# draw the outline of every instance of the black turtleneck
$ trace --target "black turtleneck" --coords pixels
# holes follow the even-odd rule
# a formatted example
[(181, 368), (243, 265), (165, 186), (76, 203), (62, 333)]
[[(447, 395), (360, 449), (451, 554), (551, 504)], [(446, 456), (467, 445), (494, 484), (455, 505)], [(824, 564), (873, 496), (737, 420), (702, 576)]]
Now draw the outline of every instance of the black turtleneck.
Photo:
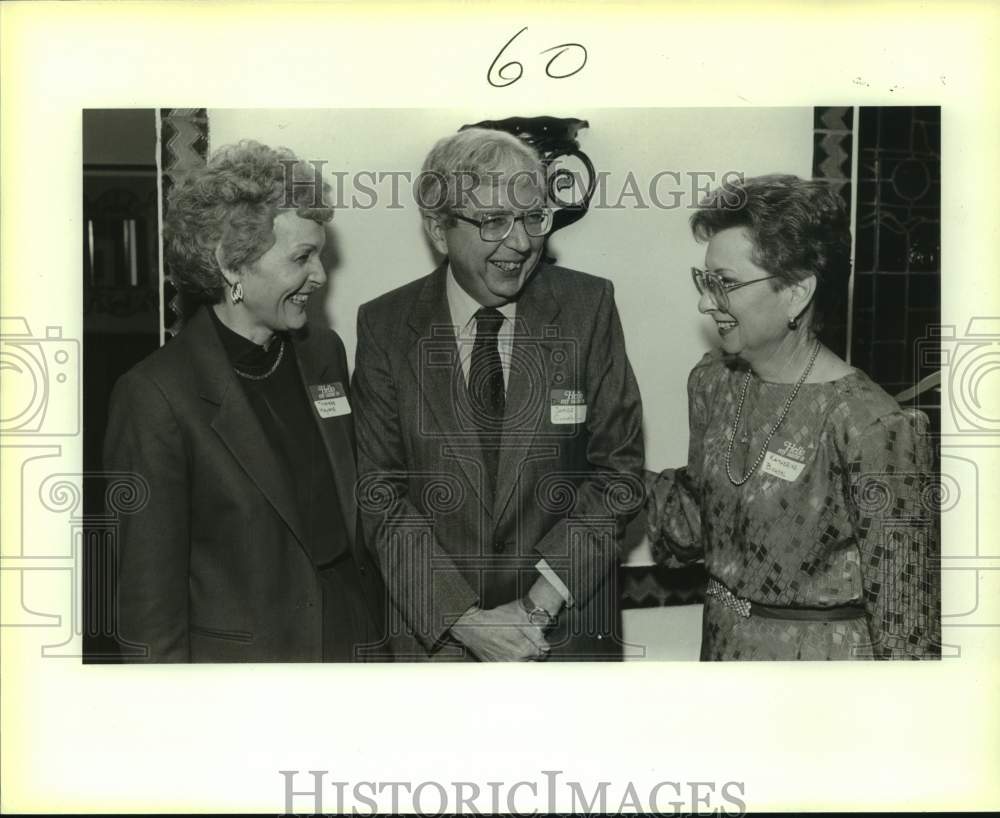
[(234, 332), (221, 321), (213, 308), (208, 307), (223, 347), (267, 439), (261, 445), (270, 445), (282, 464), (296, 500), (308, 552), (318, 567), (342, 558), (348, 551), (347, 533), (327, 452), (305, 390), (297, 362), (294, 345), (286, 335), (278, 333), (267, 349)]

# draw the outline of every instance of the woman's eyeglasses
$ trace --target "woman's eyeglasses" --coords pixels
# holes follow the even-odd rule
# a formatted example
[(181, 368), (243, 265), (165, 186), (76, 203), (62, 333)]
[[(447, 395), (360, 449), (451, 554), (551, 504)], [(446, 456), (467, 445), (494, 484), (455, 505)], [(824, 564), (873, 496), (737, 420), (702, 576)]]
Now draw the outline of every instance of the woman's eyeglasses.
[(707, 294), (711, 296), (720, 310), (727, 313), (730, 306), (729, 293), (749, 285), (775, 278), (777, 276), (772, 275), (744, 282), (727, 282), (719, 274), (693, 267), (691, 271), (694, 284), (699, 294)]
[(511, 232), (516, 221), (521, 221), (527, 235), (533, 237), (547, 236), (552, 226), (552, 211), (548, 208), (539, 208), (516, 215), (510, 212), (503, 211), (486, 214), (482, 219), (475, 219), (456, 213), (451, 214), (457, 219), (478, 226), (481, 238), (485, 241), (492, 242), (502, 241), (508, 237)]

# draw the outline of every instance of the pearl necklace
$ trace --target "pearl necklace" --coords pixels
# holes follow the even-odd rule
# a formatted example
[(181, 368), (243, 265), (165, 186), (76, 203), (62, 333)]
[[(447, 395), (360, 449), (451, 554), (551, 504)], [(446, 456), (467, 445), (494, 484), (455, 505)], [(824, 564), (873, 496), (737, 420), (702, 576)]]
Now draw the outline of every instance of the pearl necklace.
[(233, 369), (239, 376), (244, 378), (257, 381), (266, 379), (272, 375), (280, 364), (282, 359), (285, 346), (283, 339), (279, 339), (279, 352), (273, 364), (268, 371), (262, 374), (256, 375), (244, 372), (234, 366)]
[(727, 476), (734, 486), (741, 486), (748, 480), (760, 464), (766, 454), (767, 448), (772, 438), (784, 420), (798, 392), (808, 376), (817, 357), (821, 344), (817, 341), (814, 348), (807, 366), (799, 379), (785, 404), (780, 416), (777, 421), (767, 434), (762, 448), (749, 470), (738, 481), (733, 475), (731, 469), (731, 458), (744, 403), (752, 375), (752, 371), (748, 371), (742, 389), (734, 422), (725, 462)]

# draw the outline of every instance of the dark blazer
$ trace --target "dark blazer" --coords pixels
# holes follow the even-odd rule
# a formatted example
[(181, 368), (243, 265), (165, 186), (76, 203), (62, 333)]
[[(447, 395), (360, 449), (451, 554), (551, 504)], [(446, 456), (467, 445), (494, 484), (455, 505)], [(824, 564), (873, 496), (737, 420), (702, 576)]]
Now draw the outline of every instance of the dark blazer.
[[(487, 609), (519, 598), (539, 576), (535, 566), (543, 557), (572, 593), (575, 602), (549, 637), (553, 659), (613, 659), (621, 656), (616, 580), (617, 543), (625, 524), (642, 505), (641, 397), (628, 360), (611, 282), (572, 270), (541, 265), (518, 300), (513, 351), (496, 489), (489, 489), (476, 429), (473, 425), (446, 294), (446, 265), (436, 271), (360, 307), (358, 322), (358, 346), (353, 389), (359, 445), (359, 499), (367, 543), (375, 552), (402, 623), (419, 642), (412, 658), (452, 658), (463, 652), (446, 633), (453, 620), (476, 602)], [(566, 389), (576, 393), (568, 402), (586, 403), (586, 410), (566, 404)]]
[[(318, 574), (304, 546), (298, 510), (280, 465), (230, 364), (208, 311), (203, 307), (173, 340), (125, 374), (114, 387), (104, 453), (106, 469), (136, 473), (148, 483), (150, 498), (143, 509), (121, 518), (118, 582), (118, 620), (121, 639), (148, 647), (148, 661), (318, 661), (322, 659), (322, 602)], [(324, 419), (314, 414), (328, 454), (353, 551), (375, 622), (381, 628), (384, 590), (375, 565), (356, 537), (354, 423), (351, 414)], [(339, 382), (347, 386), (348, 374), (343, 344), (333, 331), (313, 328), (293, 339), (303, 385)]]

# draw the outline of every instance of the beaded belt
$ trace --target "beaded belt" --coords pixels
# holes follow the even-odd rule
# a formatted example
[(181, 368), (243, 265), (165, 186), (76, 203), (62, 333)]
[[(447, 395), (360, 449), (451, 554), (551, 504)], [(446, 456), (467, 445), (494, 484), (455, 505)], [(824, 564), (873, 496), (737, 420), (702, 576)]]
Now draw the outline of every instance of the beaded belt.
[(787, 620), (830, 621), (840, 621), (865, 617), (865, 609), (859, 605), (846, 605), (822, 608), (778, 607), (763, 605), (735, 595), (723, 584), (713, 577), (710, 576), (706, 590), (706, 595), (718, 599), (722, 605), (743, 618), (749, 618), (752, 610), (753, 615), (764, 618)]

